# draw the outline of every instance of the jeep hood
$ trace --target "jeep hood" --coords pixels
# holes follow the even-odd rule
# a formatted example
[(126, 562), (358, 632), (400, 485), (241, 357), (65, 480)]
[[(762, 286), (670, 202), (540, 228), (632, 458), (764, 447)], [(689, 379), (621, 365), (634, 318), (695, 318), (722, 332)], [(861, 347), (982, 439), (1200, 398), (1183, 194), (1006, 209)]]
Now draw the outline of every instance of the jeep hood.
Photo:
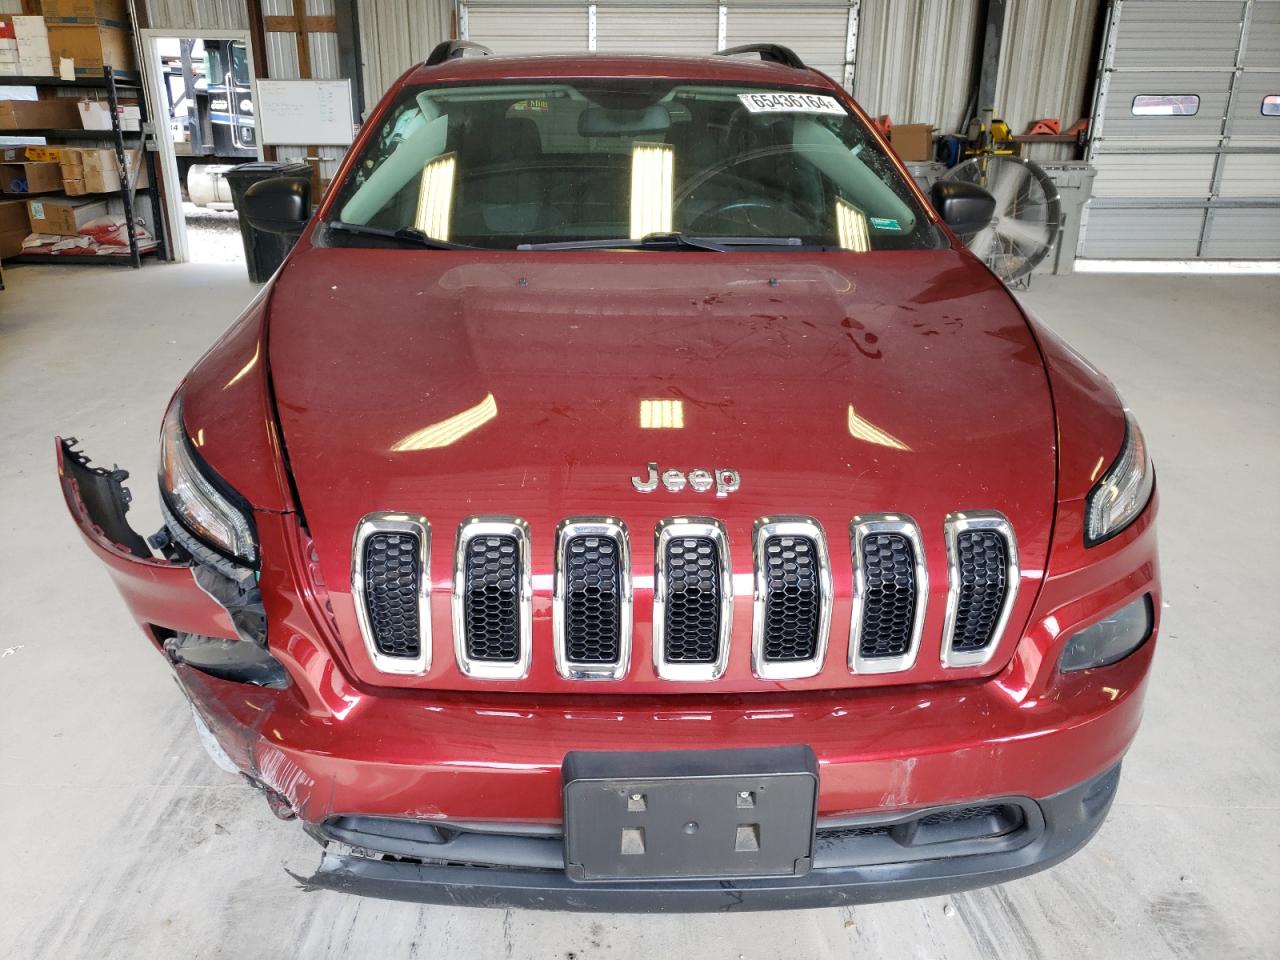
[[(931, 677), (946, 581), (943, 519), (952, 510), (995, 509), (1012, 520), (1025, 571), (1043, 571), (1055, 496), (1055, 431), (1042, 358), (1020, 312), (1000, 283), (964, 252), (944, 250), (870, 254), (726, 254), (640, 251), (527, 254), (316, 248), (297, 251), (275, 280), (269, 307), (269, 362), (283, 438), (307, 526), (313, 535), (352, 669), (374, 683), (422, 683), (377, 675), (365, 660), (347, 594), (353, 530), (368, 511), (420, 512), (431, 522), (435, 665), (427, 682), (435, 686), (475, 687), (452, 668), (448, 604), (454, 532), (462, 519), (480, 513), (523, 517), (531, 526), (535, 595), (535, 668), (519, 689), (564, 689), (549, 661), (550, 593), (554, 528), (566, 516), (611, 515), (627, 522), (634, 547), (636, 663), (647, 661), (652, 530), (659, 519), (677, 515), (713, 515), (728, 525), (738, 601), (733, 644), (750, 647), (751, 522), (764, 515), (799, 514), (818, 518), (829, 538), (837, 598), (827, 676), (780, 686), (829, 686), (876, 681), (844, 671), (848, 616), (849, 520), (861, 513), (904, 512), (918, 520), (929, 561), (931, 598), (918, 679)], [(741, 475), (741, 489), (726, 498), (694, 491), (639, 493), (629, 481), (651, 462), (677, 470), (731, 468)], [(1025, 581), (1006, 639), (1019, 632), (1036, 590)], [(758, 690), (762, 685), (733, 671), (716, 685)], [(1009, 657), (1010, 645), (982, 672), (993, 672)]]

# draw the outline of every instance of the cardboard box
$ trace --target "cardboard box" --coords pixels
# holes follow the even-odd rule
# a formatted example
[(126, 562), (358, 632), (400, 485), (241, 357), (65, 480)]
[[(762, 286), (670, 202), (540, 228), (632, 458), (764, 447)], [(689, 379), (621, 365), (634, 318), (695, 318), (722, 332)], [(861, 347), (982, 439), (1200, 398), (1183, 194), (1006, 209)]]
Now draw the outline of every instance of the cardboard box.
[(26, 200), (0, 200), (0, 234), (19, 230), (29, 232), (30, 225)]
[(79, 124), (84, 130), (108, 130), (112, 128), (110, 106), (106, 100), (80, 100), (77, 106), (78, 110)]
[(934, 158), (933, 136), (934, 128), (928, 124), (904, 124), (892, 126), (889, 139), (896, 153), (905, 161), (930, 161)]
[(124, 104), (117, 107), (117, 111), (121, 128), (125, 131), (139, 132), (141, 128), (141, 110), (138, 104)]
[(73, 59), (77, 76), (100, 74), (104, 66), (109, 66), (118, 71), (134, 72), (135, 68), (129, 33), (122, 29), (98, 23), (68, 22), (56, 22), (49, 23), (49, 46), (52, 59), (66, 58)]
[(104, 19), (126, 24), (130, 21), (126, 0), (43, 0), (41, 9), (46, 19)]
[(48, 36), (47, 25), (43, 16), (31, 16), (13, 15), (5, 18), (11, 23), (13, 36), (20, 42), (25, 39), (34, 39)]
[(32, 232), (76, 236), (83, 225), (107, 213), (108, 205), (106, 200), (50, 198), (29, 201), (28, 208)]
[(0, 162), (10, 163), (26, 161), (41, 162), (61, 162), (63, 152), (66, 148), (44, 145), (26, 145), (0, 148)]
[(75, 129), (81, 127), (79, 114), (75, 101), (68, 98), (51, 98), (40, 100), (0, 100), (0, 130), (49, 129)]
[(94, 149), (92, 150), (82, 150), (80, 158), (83, 171), (83, 180), (85, 191), (89, 193), (100, 193), (121, 190), (121, 183), (118, 160), (113, 149)]
[(43, 78), (55, 76), (52, 60), (46, 56), (39, 58), (19, 58), (19, 76)]
[(88, 188), (86, 182), (82, 179), (63, 179), (63, 190), (69, 196), (81, 196), (91, 192)]
[(0, 192), (12, 194), (21, 193), (36, 193), (62, 189), (62, 180), (60, 168), (57, 163), (41, 162), (0, 163)]

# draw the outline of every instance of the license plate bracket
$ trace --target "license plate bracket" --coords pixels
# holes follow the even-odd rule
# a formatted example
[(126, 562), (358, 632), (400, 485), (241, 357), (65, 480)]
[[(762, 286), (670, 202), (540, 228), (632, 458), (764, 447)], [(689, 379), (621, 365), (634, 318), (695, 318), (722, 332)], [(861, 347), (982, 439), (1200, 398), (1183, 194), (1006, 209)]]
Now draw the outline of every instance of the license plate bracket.
[(803, 876), (812, 864), (819, 770), (811, 747), (799, 745), (741, 750), (627, 752), (570, 752), (562, 765), (566, 874), (576, 881), (691, 879)]

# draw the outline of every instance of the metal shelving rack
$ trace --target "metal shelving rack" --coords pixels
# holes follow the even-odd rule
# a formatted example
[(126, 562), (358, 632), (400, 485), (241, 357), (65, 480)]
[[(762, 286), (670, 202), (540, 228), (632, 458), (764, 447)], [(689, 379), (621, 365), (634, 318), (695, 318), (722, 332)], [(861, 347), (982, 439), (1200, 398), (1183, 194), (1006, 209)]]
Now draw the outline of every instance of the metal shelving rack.
[[(64, 140), (91, 140), (108, 141), (114, 146), (123, 189), (117, 191), (84, 195), (93, 198), (118, 198), (122, 200), (128, 230), (129, 254), (21, 254), (7, 261), (13, 263), (52, 263), (125, 265), (140, 269), (143, 256), (154, 252), (162, 259), (168, 259), (168, 245), (163, 214), (157, 192), (158, 174), (153, 153), (146, 149), (146, 133), (149, 117), (140, 81), (117, 77), (110, 66), (105, 66), (102, 79), (80, 78), (69, 80), (53, 77), (0, 77), (0, 86), (31, 86), (53, 88), (106, 89), (112, 125), (110, 130), (32, 129), (3, 131), (2, 135)], [(134, 230), (134, 211), (138, 192), (147, 193), (152, 211), (152, 229), (156, 246), (145, 251), (140, 249)], [(141, 120), (139, 132), (122, 130), (118, 108), (120, 88), (136, 90)], [(148, 186), (140, 188), (129, 185), (126, 164), (126, 138), (136, 138), (140, 162), (147, 172)], [(61, 191), (47, 191), (33, 196), (55, 196)]]

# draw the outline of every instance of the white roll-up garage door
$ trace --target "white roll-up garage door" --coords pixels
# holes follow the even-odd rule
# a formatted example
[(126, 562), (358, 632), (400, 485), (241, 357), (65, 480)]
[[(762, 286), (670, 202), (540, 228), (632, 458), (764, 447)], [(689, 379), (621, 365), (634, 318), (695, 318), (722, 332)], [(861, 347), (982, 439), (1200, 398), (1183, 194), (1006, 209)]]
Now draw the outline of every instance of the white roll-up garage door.
[(1116, 0), (1111, 7), (1101, 81), (1094, 114), (1090, 158), (1098, 170), (1084, 227), (1080, 254), (1087, 258), (1156, 259), (1198, 259), (1280, 258), (1280, 0)]
[(707, 55), (722, 47), (755, 42), (773, 42), (789, 46), (807, 63), (848, 86), (852, 76), (852, 45), (856, 31), (857, 0), (737, 0), (722, 4), (691, 0), (599, 0), (595, 3), (544, 0), (469, 0), (459, 5), (460, 29), (464, 38), (490, 46), (496, 53), (519, 54), (594, 51), (605, 53), (647, 53), (685, 55)]

